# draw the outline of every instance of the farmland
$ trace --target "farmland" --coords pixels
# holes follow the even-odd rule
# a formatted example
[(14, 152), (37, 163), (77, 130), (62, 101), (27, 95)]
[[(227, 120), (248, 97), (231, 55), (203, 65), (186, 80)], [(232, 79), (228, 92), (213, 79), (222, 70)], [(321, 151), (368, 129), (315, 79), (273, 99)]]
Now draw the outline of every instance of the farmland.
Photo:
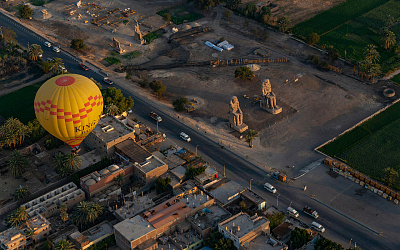
[[(350, 0), (318, 15), (313, 18), (301, 23), (293, 28), (294, 33), (303, 38), (313, 32), (318, 33), (321, 37), (319, 45), (331, 45), (338, 49), (339, 53), (344, 57), (346, 50), (346, 59), (350, 60), (358, 61), (362, 60), (365, 48), (369, 44), (376, 44), (381, 57), (381, 67), (384, 74), (392, 71), (400, 66), (400, 56), (396, 54), (393, 50), (385, 50), (381, 45), (379, 30), (385, 26), (385, 19), (389, 13), (397, 21), (400, 17), (400, 1), (392, 0)], [(400, 26), (397, 22), (397, 24), (389, 28), (399, 37), (400, 33)]]
[(164, 17), (165, 13), (170, 13), (171, 19), (172, 22), (176, 24), (182, 24), (185, 22), (191, 22), (199, 19), (205, 16), (196, 12), (193, 12), (189, 10), (188, 9), (185, 5), (181, 5), (170, 9), (166, 9), (159, 12), (157, 14)]
[[(400, 103), (396, 103), (384, 111), (361, 124), (354, 129), (344, 134), (332, 142), (318, 149), (320, 151), (326, 154), (339, 159), (345, 162), (350, 166), (359, 171), (375, 179), (383, 181), (384, 175), (384, 168), (389, 167), (393, 167), (396, 171), (400, 172), (400, 148), (397, 146), (400, 145)], [(397, 177), (397, 186), (399, 189), (400, 183), (400, 179)]]

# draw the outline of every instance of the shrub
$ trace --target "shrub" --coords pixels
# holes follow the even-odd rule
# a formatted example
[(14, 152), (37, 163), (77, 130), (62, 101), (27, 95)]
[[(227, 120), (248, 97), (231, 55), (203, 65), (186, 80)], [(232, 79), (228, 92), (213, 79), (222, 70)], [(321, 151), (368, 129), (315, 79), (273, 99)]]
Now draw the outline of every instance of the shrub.
[(86, 48), (86, 44), (85, 44), (83, 39), (73, 39), (71, 42), (70, 48), (77, 50), (84, 50)]
[(107, 61), (107, 62), (112, 65), (116, 64), (120, 64), (121, 62), (121, 60), (117, 58), (113, 57), (108, 57), (103, 60)]
[(163, 85), (161, 81), (157, 81), (155, 80), (151, 82), (150, 83), (149, 85), (150, 87), (153, 91), (155, 95), (159, 98), (163, 97), (162, 96), (166, 91), (166, 87), (167, 86)]
[(181, 97), (183, 98), (176, 99), (173, 103), (174, 109), (179, 112), (185, 110), (185, 104), (186, 104), (190, 103), (188, 99), (189, 98)]
[(253, 71), (251, 71), (249, 67), (245, 66), (241, 66), (243, 67), (238, 67), (235, 71), (235, 78), (239, 78), (243, 80), (250, 80), (255, 76)]
[(312, 34), (308, 35), (306, 40), (307, 44), (312, 45), (319, 42), (320, 38), (320, 36), (316, 33), (310, 33)]
[(131, 20), (125, 19), (123, 21), (124, 24), (128, 24), (130, 21)]
[(171, 21), (171, 14), (168, 12), (163, 15), (164, 19), (168, 22)]
[(146, 79), (144, 79), (138, 82), (139, 86), (143, 88), (147, 88), (149, 85), (149, 81)]
[(37, 119), (31, 120), (33, 121), (28, 122), (28, 126), (30, 129), (29, 138), (31, 143), (33, 143), (39, 140), (44, 137), (47, 133), (47, 132), (41, 125)]
[(23, 5), (21, 9), (19, 11), (20, 16), (23, 18), (28, 18), (32, 16), (33, 12), (29, 5)]
[(270, 226), (271, 230), (273, 229), (282, 223), (285, 217), (286, 216), (282, 213), (275, 213), (271, 214), (273, 215), (269, 214), (266, 216), (270, 221)]
[(191, 167), (187, 168), (185, 174), (187, 178), (191, 179), (200, 174), (204, 172), (206, 168), (205, 166), (200, 166), (202, 167), (195, 168)]
[(158, 177), (155, 183), (155, 187), (158, 195), (168, 190), (169, 182), (170, 184), (171, 180), (169, 177), (166, 177), (164, 180), (162, 177)]
[(60, 146), (64, 145), (64, 142), (57, 138), (53, 136), (51, 138), (45, 141), (45, 147), (48, 151), (49, 150), (60, 147)]

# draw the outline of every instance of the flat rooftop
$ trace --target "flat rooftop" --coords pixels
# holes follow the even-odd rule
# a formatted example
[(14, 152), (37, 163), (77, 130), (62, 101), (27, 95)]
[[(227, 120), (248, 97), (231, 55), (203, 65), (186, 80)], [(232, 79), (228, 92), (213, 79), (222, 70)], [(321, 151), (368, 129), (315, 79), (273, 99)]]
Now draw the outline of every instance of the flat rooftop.
[(269, 222), (269, 220), (263, 217), (259, 217), (253, 220), (252, 220), (248, 214), (242, 212), (224, 221), (219, 224), (222, 228), (230, 232), (237, 237), (240, 238), (251, 232), (265, 223)]
[(170, 154), (164, 159), (163, 160), (167, 165), (168, 163), (169, 169), (173, 169), (179, 166), (180, 166), (185, 163), (185, 160), (181, 159), (181, 158), (174, 154)]
[(160, 167), (165, 165), (165, 163), (155, 156), (151, 155), (150, 157), (146, 158), (145, 162), (141, 163), (135, 166), (142, 170), (144, 173), (148, 173)]
[(9, 244), (9, 243), (21, 238), (25, 238), (23, 231), (16, 228), (11, 228), (4, 231), (0, 232), (0, 242), (5, 245)]
[(42, 216), (40, 215), (38, 215), (34, 217), (29, 219), (27, 224), (28, 224), (29, 227), (35, 230), (44, 227), (49, 226), (50, 224), (48, 220)]
[(224, 205), (228, 204), (230, 202), (238, 197), (246, 188), (242, 186), (236, 182), (232, 180), (229, 181), (221, 185), (210, 191), (210, 192), (214, 197), (216, 199), (222, 203)]
[(132, 162), (136, 162), (140, 164), (145, 162), (147, 158), (151, 157), (152, 155), (150, 152), (136, 143), (135, 143), (133, 139), (128, 139), (115, 145), (116, 150), (117, 149), (130, 159)]
[(172, 173), (178, 178), (182, 180), (184, 178), (186, 171), (186, 169), (182, 166), (178, 166), (173, 169), (169, 171), (171, 171), (171, 173)]
[(89, 242), (92, 242), (104, 236), (105, 235), (112, 234), (113, 232), (113, 228), (111, 224), (107, 221), (105, 221), (101, 223), (83, 232), (82, 231), (82, 235), (88, 238)]
[(155, 204), (152, 199), (147, 196), (149, 195), (139, 196), (135, 195), (135, 196), (129, 198), (125, 200), (125, 205), (122, 207), (116, 210), (115, 213), (121, 218), (128, 219), (134, 216), (140, 212), (141, 212), (154, 206)]
[(95, 184), (99, 181), (111, 175), (115, 175), (115, 176), (122, 172), (124, 168), (124, 166), (120, 166), (113, 164), (101, 170), (97, 171), (95, 171), (81, 178), (80, 180), (86, 184), (87, 186), (91, 186)]
[(242, 194), (242, 196), (248, 199), (252, 202), (256, 204), (260, 204), (266, 201), (263, 198), (253, 191), (248, 189), (246, 189)]
[(112, 141), (128, 134), (133, 133), (133, 131), (120, 122), (115, 118), (110, 116), (104, 116), (104, 117), (100, 119), (100, 120), (93, 130), (92, 133), (102, 140), (103, 142), (108, 143)]
[(203, 209), (197, 212), (192, 216), (188, 219), (191, 221), (201, 228), (203, 230), (208, 228), (212, 228), (217, 226), (221, 221), (225, 220), (231, 216), (231, 214), (223, 208), (220, 206), (216, 204), (215, 204), (211, 206)]
[(138, 239), (143, 236), (155, 230), (155, 229), (147, 220), (143, 218), (139, 215), (138, 215), (130, 219), (127, 219), (115, 225), (114, 224), (114, 229), (124, 236), (128, 241), (132, 241)]
[(248, 249), (255, 250), (282, 250), (287, 246), (284, 244), (279, 244), (279, 243), (275, 246), (271, 246), (268, 242), (270, 238), (270, 236), (264, 235), (260, 235), (256, 237), (256, 238), (249, 242), (249, 244)]

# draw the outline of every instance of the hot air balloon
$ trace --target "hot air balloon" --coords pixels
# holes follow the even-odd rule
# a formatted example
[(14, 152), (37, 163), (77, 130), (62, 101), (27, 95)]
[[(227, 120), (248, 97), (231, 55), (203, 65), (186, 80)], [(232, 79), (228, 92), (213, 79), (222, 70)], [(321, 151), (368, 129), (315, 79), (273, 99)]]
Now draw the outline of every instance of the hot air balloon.
[(79, 146), (86, 136), (94, 129), (100, 118), (103, 110), (103, 98), (99, 89), (93, 81), (83, 76), (75, 74), (62, 74), (54, 77), (45, 82), (40, 88), (35, 96), (34, 105), (35, 115), (40, 123), (49, 133), (68, 144), (74, 150), (79, 149)]

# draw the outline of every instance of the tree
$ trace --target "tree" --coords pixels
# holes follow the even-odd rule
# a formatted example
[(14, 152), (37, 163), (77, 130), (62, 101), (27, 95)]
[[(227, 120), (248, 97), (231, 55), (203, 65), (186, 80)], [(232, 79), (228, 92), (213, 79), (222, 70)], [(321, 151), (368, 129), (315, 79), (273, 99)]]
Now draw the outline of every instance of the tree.
[(181, 97), (183, 98), (176, 99), (173, 103), (174, 109), (179, 112), (185, 110), (185, 105), (189, 103), (190, 103), (188, 99), (189, 98)]
[(25, 170), (29, 163), (28, 164), (28, 160), (19, 152), (20, 151), (14, 150), (11, 155), (9, 161), (9, 169), (14, 177), (18, 177), (22, 175), (25, 171)]
[(104, 207), (97, 203), (92, 203), (90, 204), (84, 200), (76, 205), (72, 214), (72, 219), (75, 224), (76, 225), (82, 229), (83, 227), (84, 226), (94, 222), (95, 221), (104, 213)]
[(279, 31), (284, 33), (289, 29), (290, 21), (288, 17), (286, 16), (284, 16), (280, 18), (277, 23), (277, 28), (278, 26)]
[(337, 49), (332, 46), (329, 46), (327, 49), (328, 57), (331, 61), (335, 61), (339, 58), (339, 54)]
[(52, 67), (53, 67), (51, 62), (48, 62), (46, 61), (42, 63), (42, 69), (45, 74), (49, 73), (51, 71)]
[(225, 19), (229, 20), (232, 14), (232, 11), (228, 10), (227, 9), (224, 13), (224, 15)]
[(31, 143), (35, 142), (44, 137), (47, 133), (47, 132), (41, 125), (37, 119), (35, 119), (27, 123), (29, 124), (27, 125), (30, 130), (30, 132), (28, 135), (29, 139)]
[(101, 90), (103, 97), (105, 107), (106, 106), (110, 104), (115, 104), (118, 108), (118, 115), (122, 114), (122, 113), (127, 111), (133, 107), (134, 105), (134, 100), (129, 96), (128, 98), (124, 97), (120, 89), (114, 88), (116, 87), (110, 87), (112, 88), (103, 89)]
[(68, 220), (67, 206), (64, 204), (63, 203), (60, 207), (60, 216), (62, 221), (65, 222)]
[(369, 62), (371, 64), (379, 62), (380, 57), (379, 52), (375, 49), (378, 47), (374, 46), (376, 45), (370, 44), (366, 46), (365, 51), (365, 60)]
[(247, 132), (246, 136), (246, 140), (249, 144), (249, 147), (252, 148), (253, 146), (253, 139), (256, 137), (258, 137), (258, 132), (254, 130), (251, 130), (251, 129)]
[(242, 2), (241, 0), (226, 0), (226, 7), (233, 10), (237, 10), (239, 6)]
[(105, 109), (105, 112), (104, 113), (110, 116), (114, 116), (118, 115), (119, 108), (115, 105), (112, 103), (108, 105), (107, 105)]
[(236, 69), (234, 73), (235, 74), (235, 78), (239, 78), (243, 80), (250, 80), (255, 77), (254, 72), (250, 70), (250, 68), (246, 66), (242, 66), (237, 68)]
[(19, 10), (19, 14), (21, 17), (26, 19), (27, 18), (31, 17), (33, 13), (33, 12), (29, 5), (23, 5), (21, 9)]
[(73, 244), (69, 241), (64, 239), (60, 241), (55, 245), (55, 249), (58, 250), (71, 250), (75, 249)]
[(390, 25), (391, 27), (395, 21), (395, 18), (389, 14), (388, 13), (384, 21), (385, 25), (385, 28), (388, 29), (389, 29)]
[(70, 46), (70, 48), (77, 50), (85, 50), (86, 48), (86, 44), (85, 44), (83, 39), (72, 39)]
[(25, 138), (29, 133), (30, 131), (29, 127), (20, 122), (17, 118), (12, 117), (7, 119), (3, 126), (0, 126), (0, 148), (7, 146), (11, 148), (15, 148), (17, 145), (21, 145), (23, 142)]
[(245, 16), (252, 18), (255, 18), (256, 16), (257, 8), (255, 4), (256, 3), (250, 3), (248, 4), (247, 4), (245, 9), (244, 12)]
[(20, 187), (16, 189), (14, 194), (14, 198), (17, 200), (25, 200), (29, 197), (30, 193), (27, 187)]
[(54, 74), (55, 73), (59, 73), (61, 67), (64, 67), (64, 64), (62, 59), (60, 58), (54, 57), (51, 62), (52, 67), (51, 68)]
[(168, 12), (163, 15), (163, 16), (166, 21), (169, 22), (171, 21), (171, 14)]
[(7, 42), (11, 44), (14, 44), (16, 42), (16, 38), (17, 36), (15, 32), (15, 31), (12, 30), (7, 27), (3, 29), (2, 28), (3, 39)]
[(114, 176), (114, 181), (117, 182), (120, 187), (122, 187), (123, 179), (123, 178), (122, 174), (117, 175), (115, 178)]
[(64, 166), (72, 173), (78, 170), (80, 170), (79, 169), (81, 165), (81, 157), (78, 155), (70, 153), (71, 154), (65, 154), (64, 157)]
[(201, 167), (194, 168), (192, 167), (188, 167), (186, 170), (185, 174), (188, 179), (192, 179), (198, 175), (199, 175), (204, 172), (206, 168), (205, 166), (201, 166)]
[(188, 2), (194, 2), (194, 5), (202, 10), (208, 10), (215, 6), (217, 6), (219, 4), (219, 0), (188, 0)]
[(8, 225), (12, 226), (13, 227), (19, 226), (26, 222), (28, 219), (28, 214), (27, 214), (25, 206), (20, 206), (22, 207), (17, 208), (13, 213), (8, 216), (6, 220)]
[(314, 250), (344, 250), (344, 248), (342, 245), (325, 238), (321, 238), (317, 240), (314, 247)]
[(40, 45), (36, 44), (31, 44), (33, 45), (29, 46), (29, 51), (28, 53), (29, 59), (34, 61), (38, 60), (38, 56), (43, 53), (43, 50), (42, 50)]
[(387, 29), (385, 29), (382, 33), (381, 40), (383, 47), (387, 50), (391, 49), (389, 48), (396, 44), (396, 35), (391, 31)]
[(272, 214), (268, 214), (267, 217), (270, 221), (270, 226), (271, 230), (273, 229), (282, 223), (285, 217), (286, 216), (282, 213), (275, 213), (275, 212)]
[(388, 167), (384, 169), (385, 178), (385, 183), (390, 187), (395, 183), (397, 178), (399, 177), (399, 173), (393, 168), (392, 167)]
[(309, 239), (310, 236), (306, 229), (295, 228), (292, 232), (291, 230), (290, 240), (292, 244), (292, 247), (296, 249), (301, 247), (307, 243)]
[(166, 91), (166, 86), (161, 83), (163, 82), (159, 81), (153, 80), (155, 81), (150, 82), (149, 87), (150, 85), (150, 87), (158, 98), (161, 98), (162, 96)]
[(204, 244), (209, 247), (215, 250), (235, 250), (237, 249), (234, 245), (232, 240), (228, 238), (224, 238), (223, 234), (217, 231), (213, 233), (212, 232), (211, 236), (205, 239)]
[(380, 66), (380, 65), (375, 63), (370, 65), (369, 64), (368, 70), (367, 68), (366, 75), (371, 79), (371, 83), (374, 83), (375, 76), (381, 73)]
[(166, 177), (165, 179), (161, 177), (158, 177), (155, 183), (155, 187), (158, 195), (168, 190), (168, 185), (170, 184), (171, 180), (169, 177)]
[(308, 35), (306, 39), (307, 44), (312, 45), (319, 42), (320, 38), (320, 36), (316, 33), (312, 33)]

